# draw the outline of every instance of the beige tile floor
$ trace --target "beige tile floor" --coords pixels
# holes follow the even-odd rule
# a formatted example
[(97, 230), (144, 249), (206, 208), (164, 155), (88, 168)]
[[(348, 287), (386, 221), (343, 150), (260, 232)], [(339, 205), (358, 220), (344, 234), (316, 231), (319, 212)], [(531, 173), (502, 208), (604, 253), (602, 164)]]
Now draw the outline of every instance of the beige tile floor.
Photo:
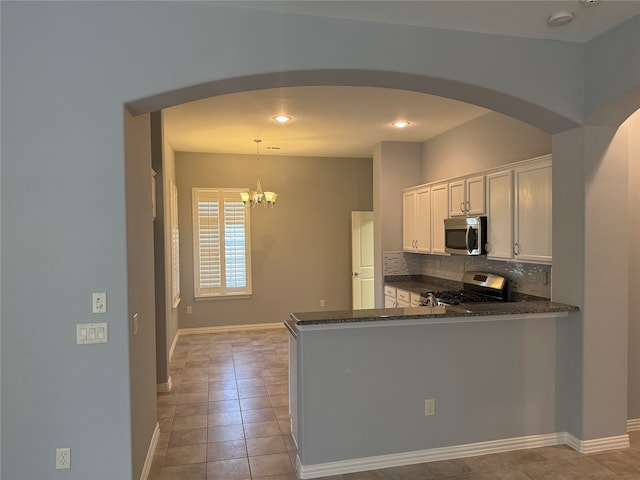
[[(158, 395), (158, 412), (161, 434), (149, 480), (296, 480), (294, 448), (289, 436), (287, 358), (287, 333), (284, 329), (180, 336), (170, 365), (173, 392)], [(328, 477), (324, 480), (592, 480), (640, 479), (640, 431), (631, 435), (631, 448), (589, 455), (582, 455), (565, 446), (539, 448)]]

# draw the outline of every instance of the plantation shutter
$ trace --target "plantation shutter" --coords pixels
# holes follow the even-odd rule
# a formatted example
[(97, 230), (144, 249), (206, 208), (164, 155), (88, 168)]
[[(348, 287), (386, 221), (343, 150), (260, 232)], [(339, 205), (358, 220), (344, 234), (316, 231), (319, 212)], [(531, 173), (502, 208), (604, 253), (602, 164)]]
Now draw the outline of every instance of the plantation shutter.
[(251, 294), (250, 272), (249, 215), (241, 200), (239, 189), (199, 189), (193, 188), (194, 263), (195, 297), (211, 297), (227, 295)]
[(244, 205), (238, 196), (225, 194), (224, 203), (224, 221), (225, 263), (225, 283), (227, 289), (245, 289), (247, 285), (246, 264), (246, 241), (245, 220), (246, 210)]

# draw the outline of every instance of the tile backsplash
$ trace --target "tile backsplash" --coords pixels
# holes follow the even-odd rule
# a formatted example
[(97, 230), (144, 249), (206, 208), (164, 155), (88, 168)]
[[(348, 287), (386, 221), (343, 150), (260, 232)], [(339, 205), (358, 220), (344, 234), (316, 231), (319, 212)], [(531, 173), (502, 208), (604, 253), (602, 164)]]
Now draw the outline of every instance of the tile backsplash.
[(496, 273), (504, 276), (510, 281), (512, 291), (546, 298), (551, 298), (551, 265), (492, 260), (488, 260), (485, 256), (447, 256), (418, 254), (399, 251), (384, 252), (384, 260), (383, 273), (385, 277), (403, 275), (423, 275), (457, 281), (461, 281), (462, 276), (465, 271), (483, 271)]

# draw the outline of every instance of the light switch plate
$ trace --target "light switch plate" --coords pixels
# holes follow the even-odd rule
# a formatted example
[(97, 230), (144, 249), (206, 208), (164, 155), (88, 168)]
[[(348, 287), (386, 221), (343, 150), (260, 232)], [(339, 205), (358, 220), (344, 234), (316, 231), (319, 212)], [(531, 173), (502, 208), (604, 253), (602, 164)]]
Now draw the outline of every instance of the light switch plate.
[(77, 343), (78, 345), (83, 344), (87, 344), (108, 343), (108, 324), (105, 322), (101, 323), (76, 324)]

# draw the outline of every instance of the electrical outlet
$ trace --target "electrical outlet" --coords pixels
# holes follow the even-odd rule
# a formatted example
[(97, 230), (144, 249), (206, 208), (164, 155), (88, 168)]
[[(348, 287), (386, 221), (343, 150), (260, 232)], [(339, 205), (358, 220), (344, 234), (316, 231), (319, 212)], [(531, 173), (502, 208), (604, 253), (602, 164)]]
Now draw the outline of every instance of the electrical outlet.
[(70, 453), (70, 448), (56, 448), (56, 469), (70, 469), (71, 464)]
[(96, 293), (95, 291), (92, 295), (92, 305), (93, 305), (92, 309), (93, 313), (107, 313), (107, 300), (105, 291)]
[(186, 313), (188, 314), (192, 314), (192, 306), (187, 306), (186, 309)]
[(325, 299), (320, 299), (320, 307), (324, 307), (326, 306), (326, 302)]
[(431, 416), (435, 415), (435, 399), (426, 399), (425, 402), (425, 416)]

